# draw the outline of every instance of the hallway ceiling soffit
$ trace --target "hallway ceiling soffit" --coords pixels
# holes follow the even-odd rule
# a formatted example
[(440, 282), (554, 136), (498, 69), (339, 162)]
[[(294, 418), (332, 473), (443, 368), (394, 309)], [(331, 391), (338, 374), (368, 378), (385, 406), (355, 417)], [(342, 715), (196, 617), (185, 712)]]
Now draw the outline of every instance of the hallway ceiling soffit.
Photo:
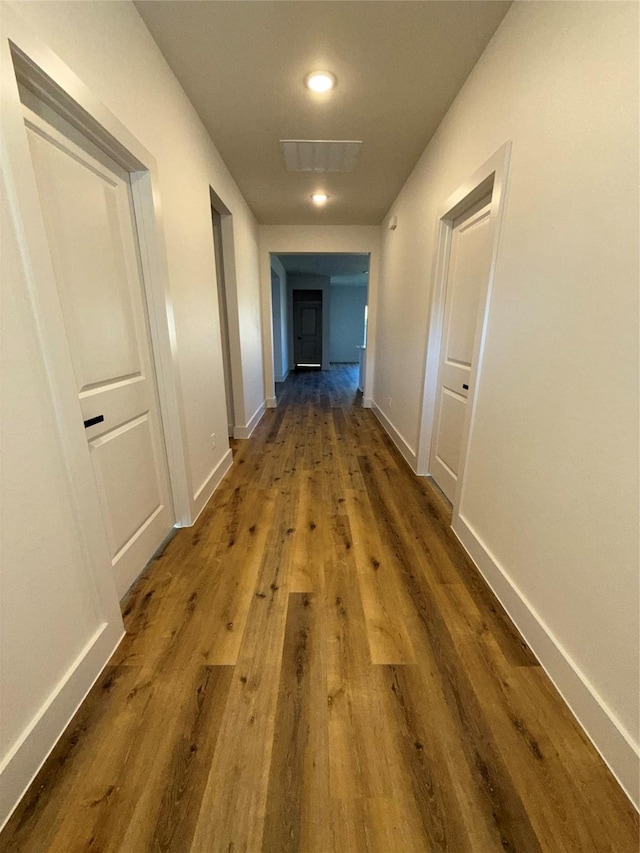
[[(139, 0), (134, 4), (200, 116), (260, 224), (379, 224), (511, 4), (500, 0), (314, 0), (279, 2), (270, 0)], [(286, 172), (280, 145), (282, 139), (335, 140), (364, 140), (354, 171), (345, 173)], [(338, 78), (335, 90), (322, 96), (310, 92), (302, 85), (306, 73), (317, 68), (331, 70)], [(311, 205), (310, 194), (319, 189), (329, 194), (329, 202), (320, 209)]]

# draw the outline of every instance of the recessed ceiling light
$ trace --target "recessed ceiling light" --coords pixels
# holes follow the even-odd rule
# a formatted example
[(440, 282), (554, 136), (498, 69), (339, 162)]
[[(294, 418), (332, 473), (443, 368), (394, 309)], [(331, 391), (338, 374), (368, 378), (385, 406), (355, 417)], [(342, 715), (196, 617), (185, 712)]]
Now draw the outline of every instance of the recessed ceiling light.
[(325, 204), (328, 199), (327, 194), (320, 192), (316, 192), (311, 197), (313, 202), (317, 205), (321, 205)]
[(312, 91), (319, 93), (327, 92), (334, 88), (337, 82), (335, 75), (330, 72), (324, 71), (316, 71), (308, 74), (305, 78), (305, 86)]

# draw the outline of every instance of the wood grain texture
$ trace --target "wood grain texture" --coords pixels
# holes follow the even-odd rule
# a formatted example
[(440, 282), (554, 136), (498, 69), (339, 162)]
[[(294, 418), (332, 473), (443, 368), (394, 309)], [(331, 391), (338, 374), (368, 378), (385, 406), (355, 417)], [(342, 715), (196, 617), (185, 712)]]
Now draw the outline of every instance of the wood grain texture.
[(278, 409), (267, 411), (250, 441), (233, 442), (234, 465), (193, 528), (180, 530), (132, 589), (122, 606), (128, 634), (0, 836), (0, 850), (33, 853), (80, 851), (238, 853), (425, 853), (429, 851), (550, 853), (638, 853), (638, 817), (450, 530), (450, 506), (431, 482), (414, 477), (370, 411), (361, 409), (355, 369), (342, 367), (326, 373), (296, 373), (280, 388)]
[(267, 850), (324, 852), (330, 849), (330, 809), (326, 669), (324, 660), (326, 644), (319, 596), (294, 593), (289, 598), (269, 781), (262, 847)]
[(375, 517), (365, 491), (346, 491), (346, 504), (353, 537), (353, 551), (363, 605), (363, 609), (372, 664), (400, 664), (415, 663), (415, 656), (409, 633), (409, 622), (403, 596), (399, 594), (399, 587), (395, 556), (389, 549), (386, 541), (378, 533)]

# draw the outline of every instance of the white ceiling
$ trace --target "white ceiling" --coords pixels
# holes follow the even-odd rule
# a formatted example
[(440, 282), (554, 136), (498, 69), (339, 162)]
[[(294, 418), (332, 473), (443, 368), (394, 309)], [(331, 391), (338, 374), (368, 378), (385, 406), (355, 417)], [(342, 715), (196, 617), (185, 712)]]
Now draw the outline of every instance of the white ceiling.
[(368, 282), (369, 258), (368, 254), (337, 254), (323, 253), (321, 254), (281, 254), (277, 256), (288, 273), (299, 274), (312, 274), (329, 276), (332, 285), (366, 286)]
[[(262, 0), (136, 0), (137, 9), (195, 107), (260, 224), (379, 224), (454, 98), (510, 6), (508, 0)], [(344, 174), (287, 173), (279, 146), (279, 139), (355, 139), (364, 141), (354, 172)], [(338, 85), (332, 93), (317, 96), (303, 87), (303, 77), (313, 69), (327, 69), (337, 75)], [(322, 189), (331, 197), (324, 207), (315, 209), (310, 200), (311, 192)]]

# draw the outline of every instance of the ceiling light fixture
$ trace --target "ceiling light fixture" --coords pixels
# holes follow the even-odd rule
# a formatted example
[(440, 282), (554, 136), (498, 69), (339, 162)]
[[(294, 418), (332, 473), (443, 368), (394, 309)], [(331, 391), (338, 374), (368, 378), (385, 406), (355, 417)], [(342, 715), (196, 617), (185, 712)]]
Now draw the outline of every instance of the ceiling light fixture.
[(305, 78), (305, 86), (312, 91), (318, 93), (324, 93), (329, 91), (335, 87), (337, 83), (335, 75), (327, 71), (316, 71), (308, 74)]
[(324, 205), (328, 199), (327, 193), (319, 192), (315, 192), (311, 197), (313, 202), (317, 205)]

